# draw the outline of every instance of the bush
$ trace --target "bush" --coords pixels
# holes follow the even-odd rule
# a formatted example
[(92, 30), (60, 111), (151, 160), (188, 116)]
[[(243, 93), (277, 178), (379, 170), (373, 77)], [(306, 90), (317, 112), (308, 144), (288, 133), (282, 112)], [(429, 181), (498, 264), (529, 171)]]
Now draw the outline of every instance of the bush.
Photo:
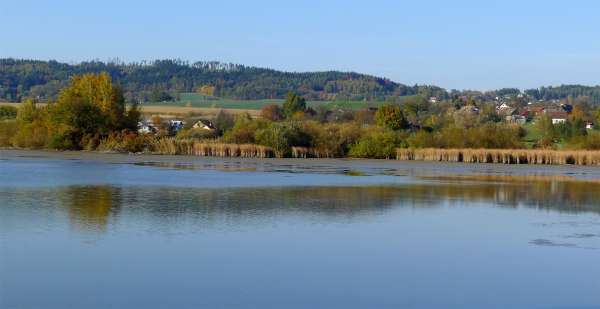
[(305, 147), (310, 145), (310, 138), (301, 128), (297, 123), (287, 122), (275, 122), (277, 123), (272, 123), (267, 127), (257, 131), (255, 137), (257, 142), (262, 145), (267, 146), (272, 148), (276, 157), (286, 157), (291, 155), (291, 146), (298, 146)]
[(401, 108), (396, 105), (389, 104), (380, 107), (377, 111), (375, 115), (376, 122), (379, 126), (393, 130), (399, 130), (407, 127), (407, 122), (405, 118)]
[(293, 92), (288, 92), (286, 99), (283, 105), (283, 111), (286, 116), (289, 117), (293, 116), (295, 113), (300, 112), (304, 112), (306, 109), (306, 100), (300, 96)]
[(223, 110), (220, 110), (216, 116), (213, 123), (216, 128), (217, 128), (218, 132), (218, 134), (222, 134), (226, 131), (230, 130), (234, 125), (235, 123), (235, 119), (233, 115)]
[(135, 153), (149, 151), (153, 142), (154, 138), (150, 136), (144, 135), (140, 135), (136, 133), (125, 130), (121, 132), (116, 132), (111, 134), (107, 137), (101, 140), (96, 150), (103, 151), (113, 151), (120, 152)]
[(256, 143), (256, 133), (258, 130), (266, 128), (268, 126), (269, 122), (261, 119), (257, 120), (253, 120), (248, 114), (242, 114), (237, 117), (234, 125), (229, 131), (225, 132), (224, 141), (228, 143), (245, 144), (252, 144)]
[(401, 141), (395, 132), (388, 130), (371, 130), (362, 136), (357, 143), (352, 146), (349, 153), (351, 157), (361, 158), (388, 159), (395, 156), (395, 150)]
[(303, 125), (303, 129), (310, 137), (312, 151), (319, 157), (342, 157), (346, 155), (350, 146), (356, 142), (359, 138), (362, 131), (358, 125), (352, 123), (342, 124), (337, 123), (323, 124), (315, 122), (308, 122)]
[(23, 148), (27, 148), (38, 149), (46, 147), (48, 145), (50, 138), (50, 133), (48, 128), (42, 121), (36, 121), (31, 123), (18, 123), (18, 129), (15, 135), (12, 140), (13, 145), (17, 147)]
[(583, 136), (578, 136), (570, 140), (568, 144), (569, 148), (577, 149), (594, 150), (600, 150), (600, 132), (596, 131), (590, 131), (587, 135)]
[(261, 111), (261, 117), (268, 120), (274, 121), (278, 121), (282, 120), (286, 117), (285, 116), (281, 107), (280, 106), (275, 104), (270, 104), (272, 105), (267, 105), (262, 108)]
[(13, 119), (15, 119), (17, 115), (17, 108), (13, 106), (7, 105), (1, 105), (0, 108), (0, 120)]
[(469, 128), (454, 126), (444, 128), (438, 132), (432, 133), (424, 131), (419, 131), (410, 135), (407, 141), (407, 145), (412, 148), (479, 148), (502, 149), (508, 149), (523, 148), (520, 138), (524, 136), (524, 131), (520, 126), (512, 125), (489, 123), (482, 126)]
[(18, 128), (17, 127), (17, 123), (14, 121), (0, 121), (0, 147), (8, 147), (12, 146), (12, 141), (13, 135), (14, 137), (17, 132)]
[(71, 136), (68, 135), (64, 133), (54, 133), (50, 138), (47, 145), (48, 148), (60, 150), (67, 150), (74, 149), (77, 147), (73, 144)]

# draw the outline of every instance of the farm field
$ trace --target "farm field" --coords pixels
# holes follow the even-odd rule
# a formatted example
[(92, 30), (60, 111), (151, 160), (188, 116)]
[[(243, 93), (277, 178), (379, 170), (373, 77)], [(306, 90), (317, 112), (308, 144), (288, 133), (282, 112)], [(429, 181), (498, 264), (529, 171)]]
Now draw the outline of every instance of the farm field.
[[(239, 109), (258, 110), (267, 105), (276, 104), (281, 105), (285, 101), (282, 99), (244, 100), (240, 100), (223, 98), (212, 97), (196, 93), (181, 93), (179, 96), (179, 100), (172, 102), (158, 102), (144, 103), (143, 106), (178, 106), (183, 107), (206, 108)], [(330, 109), (334, 108), (353, 109), (361, 109), (363, 108), (379, 106), (386, 103), (382, 101), (376, 102), (352, 101), (309, 101), (307, 106), (314, 108), (321, 106)]]

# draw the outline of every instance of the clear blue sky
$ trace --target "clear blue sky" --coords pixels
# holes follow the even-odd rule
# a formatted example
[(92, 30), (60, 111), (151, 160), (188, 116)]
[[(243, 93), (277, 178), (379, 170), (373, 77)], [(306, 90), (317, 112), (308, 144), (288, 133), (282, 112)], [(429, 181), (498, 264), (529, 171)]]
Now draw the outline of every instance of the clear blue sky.
[(48, 59), (70, 62), (95, 59), (106, 60), (114, 58), (129, 61), (175, 58), (192, 61), (215, 60), (292, 71), (335, 70), (354, 71), (386, 77), (407, 84), (434, 84), (448, 88), (483, 90), (504, 87), (524, 88), (567, 83), (600, 84), (600, 1), (529, 1), (525, 0), (485, 1), (400, 1), (366, 0), (278, 1), (274, 0), (232, 1), (127, 1), (63, 1), (0, 0), (0, 20), (2, 27), (0, 57)]

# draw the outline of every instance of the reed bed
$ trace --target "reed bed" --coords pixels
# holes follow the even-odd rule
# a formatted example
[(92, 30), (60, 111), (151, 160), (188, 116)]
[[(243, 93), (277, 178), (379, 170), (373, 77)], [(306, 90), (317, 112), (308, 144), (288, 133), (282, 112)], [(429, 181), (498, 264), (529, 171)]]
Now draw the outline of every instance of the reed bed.
[(291, 147), (291, 157), (294, 158), (334, 158), (341, 157), (331, 151), (327, 150), (320, 150), (319, 148), (307, 147)]
[(396, 150), (396, 159), (401, 160), (432, 161), (449, 162), (482, 163), (517, 164), (567, 165), (565, 164), (580, 165), (600, 165), (600, 151), (582, 150), (555, 150), (533, 149), (444, 149), (432, 148), (412, 149), (400, 148)]
[(160, 139), (157, 139), (152, 146), (154, 152), (158, 154), (179, 155), (208, 156), (219, 157), (233, 157), (256, 158), (270, 158), (274, 156), (273, 150), (269, 147), (251, 144), (230, 144), (213, 142), (190, 140), (179, 140), (172, 138), (164, 138)]

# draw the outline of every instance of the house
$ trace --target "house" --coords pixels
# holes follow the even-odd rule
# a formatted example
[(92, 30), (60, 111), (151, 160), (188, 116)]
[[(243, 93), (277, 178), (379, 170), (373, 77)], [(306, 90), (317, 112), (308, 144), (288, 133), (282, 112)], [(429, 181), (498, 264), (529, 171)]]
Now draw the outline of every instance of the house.
[(568, 115), (566, 112), (562, 111), (550, 111), (552, 112), (548, 112), (544, 113), (547, 115), (551, 118), (553, 124), (559, 124), (564, 123), (567, 121)]
[(436, 97), (430, 97), (428, 101), (429, 101), (429, 102), (434, 104), (438, 102), (438, 98)]
[(588, 129), (593, 129), (594, 127), (594, 123), (590, 122), (586, 122), (585, 124), (585, 128)]
[(517, 114), (517, 109), (512, 107), (505, 103), (501, 104), (501, 105), (496, 107), (497, 113), (501, 116), (506, 116), (504, 117), (515, 115)]
[(170, 129), (176, 132), (184, 128), (185, 122), (180, 120), (175, 120), (171, 119), (173, 120), (169, 120), (169, 125)]
[(534, 117), (542, 115), (546, 110), (546, 108), (542, 106), (532, 106), (527, 108), (527, 117), (533, 118)]
[(527, 121), (527, 117), (521, 115), (512, 114), (510, 115), (505, 116), (505, 121), (511, 123), (524, 125)]
[(155, 134), (157, 131), (156, 127), (154, 125), (151, 121), (146, 121), (148, 122), (138, 122), (138, 133), (143, 134)]
[(216, 129), (213, 124), (209, 121), (205, 120), (199, 120), (191, 127), (194, 129), (201, 129), (211, 131), (217, 130)]
[(497, 111), (499, 111), (509, 109), (511, 108), (511, 106), (505, 103), (502, 103), (502, 104), (496, 107)]

